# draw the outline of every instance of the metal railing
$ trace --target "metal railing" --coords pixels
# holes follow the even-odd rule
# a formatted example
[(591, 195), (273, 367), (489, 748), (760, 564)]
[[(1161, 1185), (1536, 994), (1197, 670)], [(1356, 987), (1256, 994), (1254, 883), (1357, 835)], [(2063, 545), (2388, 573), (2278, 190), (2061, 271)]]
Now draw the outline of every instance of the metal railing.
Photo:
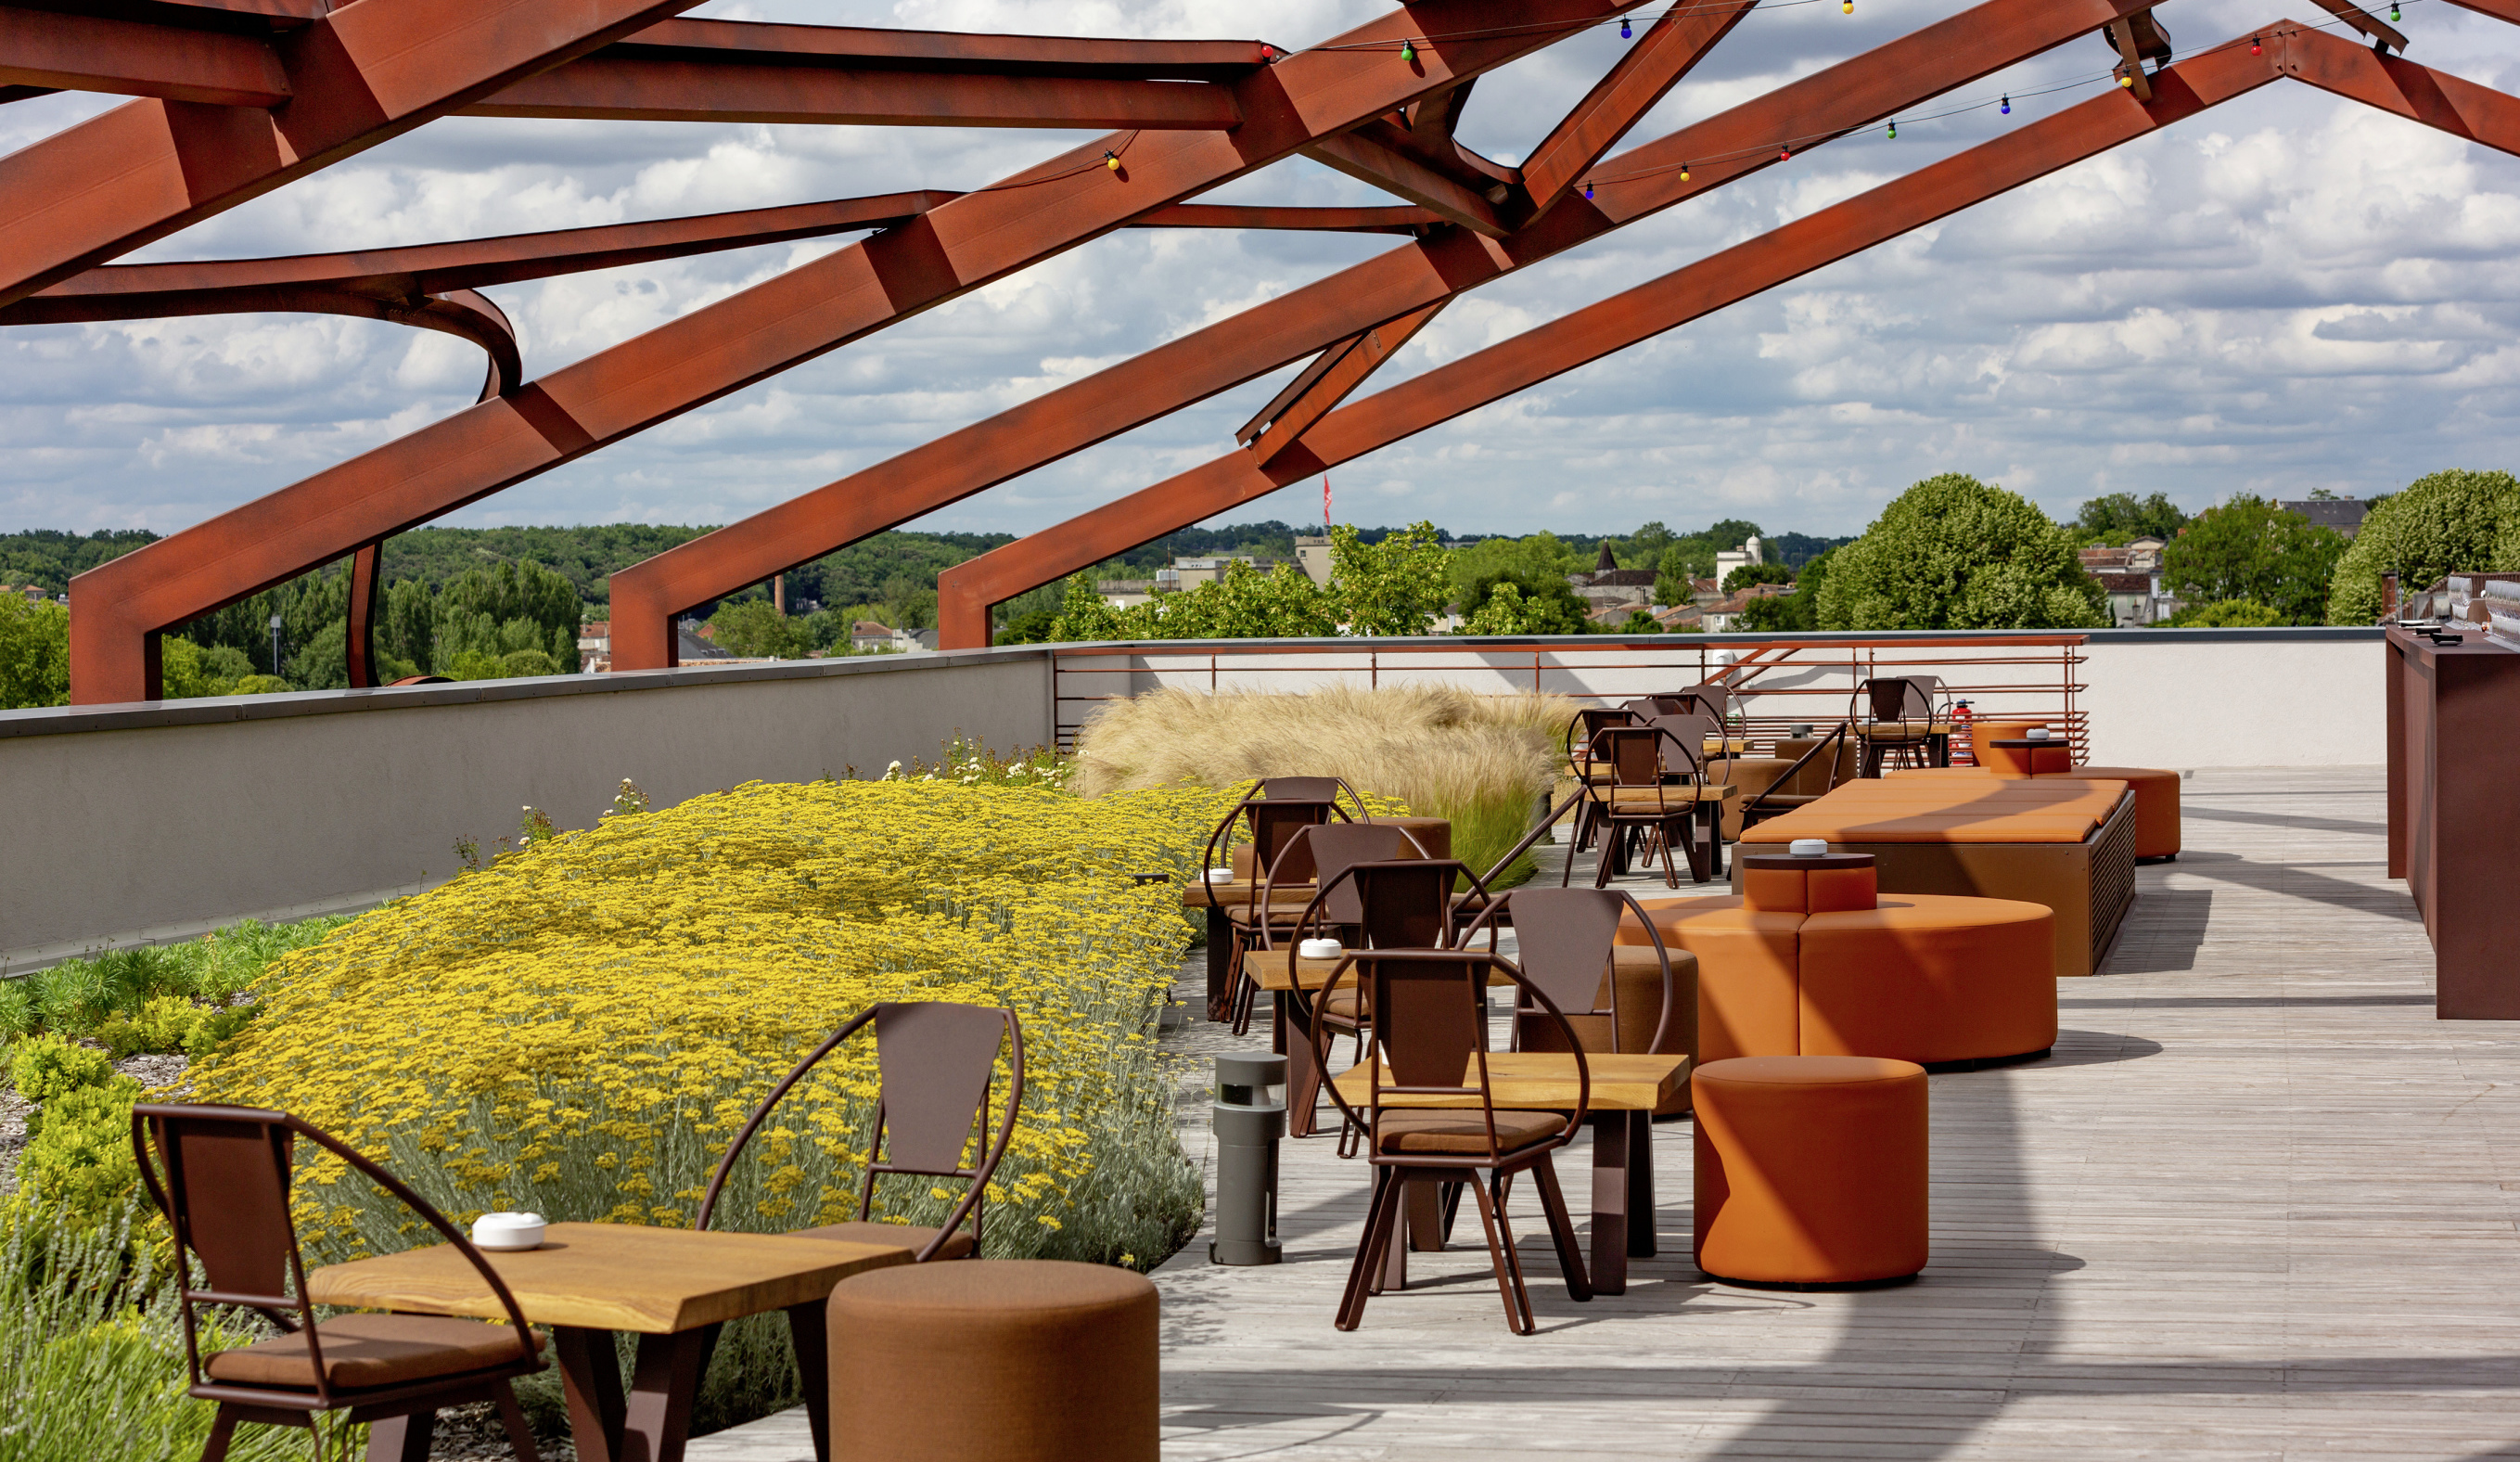
[(1053, 657), (1053, 714), (1059, 745), (1065, 750), (1099, 705), (1161, 688), (1295, 692), (1326, 684), (1451, 684), (1482, 694), (1555, 693), (1587, 705), (1609, 704), (1709, 682), (1727, 685), (1740, 705), (1739, 732), (1760, 752), (1799, 724), (1823, 728), (1867, 712), (1856, 705), (1856, 690), (1865, 679), (1916, 674), (1937, 676), (1951, 700), (1970, 700), (1974, 717), (2040, 721), (2070, 739), (2077, 762), (2089, 759), (2089, 725), (2081, 704), (2084, 635), (2013, 632), (1978, 634), (1582, 637), (1543, 640), (1468, 640), (1452, 638), (1133, 642), (1058, 648)]

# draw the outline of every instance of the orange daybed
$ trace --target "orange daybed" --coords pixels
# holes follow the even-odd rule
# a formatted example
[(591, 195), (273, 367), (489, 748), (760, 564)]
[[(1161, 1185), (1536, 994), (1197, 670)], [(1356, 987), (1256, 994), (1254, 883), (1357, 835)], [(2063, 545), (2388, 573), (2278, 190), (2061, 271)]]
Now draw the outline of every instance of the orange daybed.
[(1993, 777), (2044, 781), (2124, 781), (2135, 795), (2135, 857), (2138, 860), (2174, 860), (2182, 848), (2181, 777), (2175, 770), (2072, 764), (2070, 747), (2061, 740), (2051, 747), (2029, 750), (1992, 746), (1997, 740), (2020, 740), (2033, 722), (1983, 721), (1974, 730), (1978, 766), (1893, 770), (1884, 773), (1886, 779)]

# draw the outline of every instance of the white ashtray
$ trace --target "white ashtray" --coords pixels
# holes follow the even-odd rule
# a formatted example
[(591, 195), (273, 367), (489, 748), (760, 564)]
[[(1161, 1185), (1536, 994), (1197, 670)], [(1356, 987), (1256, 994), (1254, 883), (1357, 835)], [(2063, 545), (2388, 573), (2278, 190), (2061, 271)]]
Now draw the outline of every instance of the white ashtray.
[(1300, 958), (1310, 960), (1338, 959), (1344, 952), (1343, 945), (1337, 939), (1322, 938), (1307, 938), (1299, 942), (1297, 953)]
[(2035, 741), (2045, 741), (2050, 739), (2050, 732), (2048, 728), (2041, 727), (2027, 728), (2024, 739)]
[(511, 1252), (536, 1249), (543, 1241), (547, 1228), (544, 1218), (537, 1213), (500, 1211), (484, 1213), (474, 1220), (471, 1238), (475, 1247), (487, 1251)]
[(1207, 868), (1204, 875), (1206, 883), (1230, 883), (1235, 881), (1235, 873), (1231, 867)]
[(1802, 857), (1815, 857), (1826, 855), (1829, 845), (1824, 840), (1813, 839), (1795, 839), (1788, 844), (1788, 851), (1791, 856)]

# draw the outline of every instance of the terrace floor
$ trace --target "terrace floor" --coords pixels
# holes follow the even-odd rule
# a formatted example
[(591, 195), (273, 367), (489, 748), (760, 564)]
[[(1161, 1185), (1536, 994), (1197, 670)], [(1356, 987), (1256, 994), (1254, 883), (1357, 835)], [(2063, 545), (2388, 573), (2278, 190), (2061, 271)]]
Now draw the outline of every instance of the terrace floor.
[[(1478, 1245), (1412, 1257), (1413, 1289), (1374, 1299), (1358, 1333), (1338, 1334), (1330, 1320), (1361, 1225), (1366, 1175), (1324, 1139), (1285, 1145), (1282, 1265), (1259, 1269), (1208, 1265), (1204, 1235), (1163, 1267), (1166, 1456), (1183, 1459), (1472, 1459), (1494, 1457), (2520, 1457), (2520, 1025), (2435, 1021), (2428, 946), (2402, 886), (2386, 879), (2379, 770), (2200, 772), (2185, 785), (2185, 851), (2175, 864), (2139, 869), (2141, 894), (2104, 973), (2062, 989), (2063, 1035), (2049, 1060), (1933, 1078), (1933, 1262), (1914, 1285), (1853, 1293), (1789, 1293), (1708, 1284), (1688, 1262), (1690, 1128), (1685, 1119), (1655, 1127), (1661, 1257), (1636, 1261), (1626, 1296), (1568, 1302), (1527, 1183), (1514, 1201), (1541, 1334), (1510, 1335)], [(753, 1462), (805, 1457), (800, 1417), (780, 1417), (694, 1442), (693, 1458)], [(1238, 1044), (1203, 1023), (1170, 1038), (1188, 1053)], [(1558, 1159), (1580, 1207), (1584, 1154)], [(1201, 1122), (1185, 1133), (1193, 1156), (1207, 1151)]]

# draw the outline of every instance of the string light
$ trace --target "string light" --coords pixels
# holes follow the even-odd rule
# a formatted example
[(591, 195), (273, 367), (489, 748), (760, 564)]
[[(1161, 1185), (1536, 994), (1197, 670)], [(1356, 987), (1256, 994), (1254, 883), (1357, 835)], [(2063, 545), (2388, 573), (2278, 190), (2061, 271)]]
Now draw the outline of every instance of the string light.
[(1887, 131), (1888, 140), (1896, 140), (1898, 135), (1897, 126), (1894, 118), (1889, 122)]
[(2393, 0), (2390, 12), (2389, 18), (2392, 23), (2396, 23), (2402, 20), (2400, 6)]
[(1627, 39), (1632, 39), (1632, 30), (1630, 22), (1627, 18), (1623, 17), (1620, 23), (1620, 38)]
[(2002, 114), (2010, 115), (2011, 110), (2009, 102), (2008, 93), (2002, 95), (2001, 108)]
[(1413, 44), (1409, 40), (1404, 40), (1400, 53), (1400, 58), (1405, 64), (1414, 62), (1417, 54)]
[(1688, 164), (1685, 162), (1681, 165), (1680, 174), (1680, 179), (1684, 182), (1688, 182), (1690, 176)]
[(1791, 160), (1791, 154), (1789, 145), (1780, 148), (1778, 159), (1779, 161), (1786, 161)]
[(1594, 187), (1588, 180), (1584, 190), (1584, 196), (1589, 202), (1595, 197)]
[(1106, 150), (1103, 155), (1103, 165), (1108, 169), (1116, 173), (1121, 167), (1121, 161), (1114, 152)]
[(1855, 9), (1854, 0), (1842, 0), (1841, 8), (1843, 13), (1850, 16), (1853, 14)]
[(1260, 53), (1264, 62), (1273, 62), (1279, 54), (1273, 45), (1263, 44)]
[(2131, 73), (2123, 73), (2118, 76), (2118, 85), (2122, 88), (2131, 89), (2133, 85), (2133, 77)]
[(2254, 56), (2262, 54), (2261, 37), (2253, 36), (2250, 48), (2250, 54)]

